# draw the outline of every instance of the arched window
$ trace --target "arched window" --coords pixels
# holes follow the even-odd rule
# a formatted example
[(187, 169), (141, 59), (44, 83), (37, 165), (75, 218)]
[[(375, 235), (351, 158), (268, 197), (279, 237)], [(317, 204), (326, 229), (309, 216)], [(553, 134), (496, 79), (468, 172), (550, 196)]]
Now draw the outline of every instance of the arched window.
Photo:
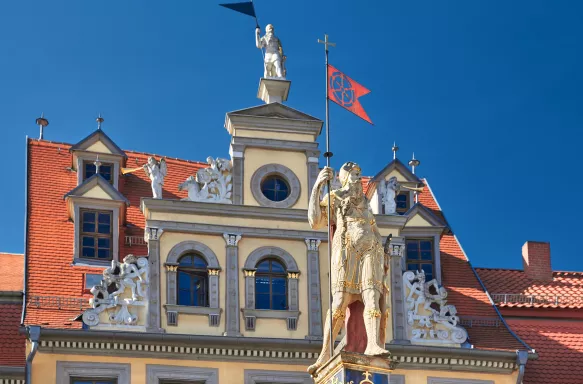
[(205, 307), (209, 307), (208, 290), (208, 274), (207, 263), (204, 258), (196, 254), (186, 254), (179, 259), (179, 265), (177, 270), (178, 278), (177, 290), (178, 304), (179, 305)]
[(287, 290), (287, 272), (284, 266), (278, 260), (269, 258), (262, 261), (256, 266), (255, 281), (255, 290), (256, 298), (255, 309), (288, 310)]

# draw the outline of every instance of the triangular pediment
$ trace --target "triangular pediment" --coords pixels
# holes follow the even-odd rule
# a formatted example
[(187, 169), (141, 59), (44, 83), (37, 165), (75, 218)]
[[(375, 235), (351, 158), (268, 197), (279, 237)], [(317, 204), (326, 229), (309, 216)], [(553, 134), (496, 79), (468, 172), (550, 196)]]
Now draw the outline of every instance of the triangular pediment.
[(101, 153), (115, 155), (120, 156), (127, 158), (125, 152), (120, 148), (107, 136), (103, 130), (98, 129), (92, 133), (70, 148), (70, 152), (79, 151), (83, 151)]
[(443, 228), (447, 227), (447, 223), (440, 217), (438, 216), (429, 209), (420, 203), (417, 203), (408, 211), (404, 214), (407, 218), (405, 225), (405, 227), (426, 227)]
[(104, 200), (111, 200), (123, 202), (129, 205), (129, 200), (126, 198), (118, 191), (106, 180), (100, 174), (95, 174), (87, 179), (82, 183), (64, 196), (65, 199), (72, 197), (77, 197), (94, 198)]
[(422, 183), (422, 180), (412, 173), (410, 169), (398, 159), (394, 159), (378, 173), (374, 176), (373, 181), (377, 181), (388, 178), (391, 176), (396, 176), (399, 182), (403, 182)]
[(321, 120), (280, 103), (277, 102), (258, 106), (230, 112), (226, 115), (231, 116), (247, 116), (264, 117), (288, 119), (312, 121), (321, 123)]

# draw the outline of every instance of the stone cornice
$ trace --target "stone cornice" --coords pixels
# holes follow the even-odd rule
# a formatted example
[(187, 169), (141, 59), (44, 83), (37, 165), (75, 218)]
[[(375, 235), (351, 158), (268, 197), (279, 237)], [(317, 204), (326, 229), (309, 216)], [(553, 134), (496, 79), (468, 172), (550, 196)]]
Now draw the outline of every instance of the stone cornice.
[(0, 304), (11, 304), (13, 303), (17, 304), (21, 304), (23, 299), (23, 292), (21, 291), (0, 291)]
[[(301, 339), (272, 339), (249, 337), (207, 336), (193, 335), (83, 330), (59, 329), (42, 329), (40, 339), (40, 349), (45, 352), (116, 356), (149, 357), (183, 359), (235, 361), (256, 361), (302, 365), (310, 364), (316, 359), (321, 346), (321, 341)], [(419, 369), (485, 372), (510, 374), (516, 369), (516, 352), (469, 349), (462, 348), (388, 344), (387, 348), (391, 351), (393, 361), (398, 364), (398, 369)], [(537, 354), (529, 354), (529, 359), (537, 359)]]

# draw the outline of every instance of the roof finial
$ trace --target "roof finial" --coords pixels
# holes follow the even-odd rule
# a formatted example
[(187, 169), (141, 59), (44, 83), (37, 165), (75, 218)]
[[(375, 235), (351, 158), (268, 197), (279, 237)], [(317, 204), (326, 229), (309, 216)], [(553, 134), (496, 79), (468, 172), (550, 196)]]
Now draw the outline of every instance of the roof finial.
[(36, 124), (39, 126), (40, 130), (40, 135), (39, 140), (43, 140), (44, 131), (44, 127), (48, 126), (49, 124), (48, 120), (44, 118), (44, 112), (42, 112), (40, 117), (36, 119)]
[(412, 167), (412, 173), (415, 174), (415, 167), (419, 166), (420, 165), (420, 161), (416, 159), (415, 158), (414, 151), (413, 153), (412, 160), (410, 160), (408, 164)]
[(96, 121), (98, 124), (98, 130), (101, 130), (101, 124), (104, 120), (101, 116), (100, 112), (97, 119), (96, 117)]
[(95, 174), (99, 174), (100, 168), (100, 167), (102, 163), (99, 159), (99, 158), (98, 154), (94, 163), (96, 169)]
[(393, 147), (392, 146), (393, 155), (393, 159), (394, 161), (397, 157), (397, 152), (399, 149), (400, 148), (396, 145), (396, 141), (395, 140)]

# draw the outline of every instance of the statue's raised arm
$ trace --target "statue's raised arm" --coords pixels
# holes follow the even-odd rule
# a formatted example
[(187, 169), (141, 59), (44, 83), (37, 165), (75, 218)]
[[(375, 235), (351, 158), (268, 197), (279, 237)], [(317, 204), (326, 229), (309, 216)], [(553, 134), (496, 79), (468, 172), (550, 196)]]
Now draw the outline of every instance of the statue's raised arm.
[(327, 226), (327, 212), (323, 212), (321, 204), (327, 206), (327, 195), (320, 203), (320, 198), (323, 188), (327, 181), (332, 179), (333, 175), (333, 170), (329, 167), (325, 167), (320, 172), (311, 192), (308, 209), (308, 218), (310, 226), (314, 229), (319, 229)]

